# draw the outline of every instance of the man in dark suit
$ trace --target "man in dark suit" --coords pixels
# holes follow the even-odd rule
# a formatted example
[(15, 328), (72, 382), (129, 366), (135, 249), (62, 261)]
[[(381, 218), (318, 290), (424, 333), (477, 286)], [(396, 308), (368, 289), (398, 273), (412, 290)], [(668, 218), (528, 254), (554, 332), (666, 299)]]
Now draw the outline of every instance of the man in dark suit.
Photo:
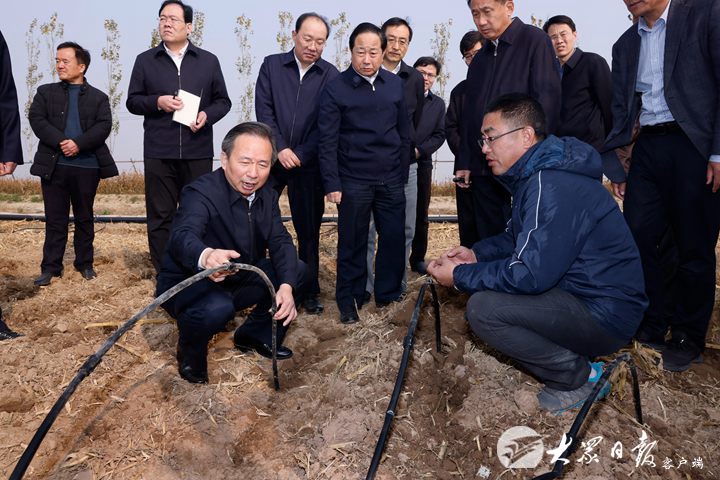
[[(130, 113), (144, 116), (144, 170), (148, 241), (151, 260), (154, 268), (159, 272), (162, 255), (166, 245), (182, 188), (200, 176), (212, 171), (213, 151), (213, 126), (229, 112), (231, 106), (220, 64), (215, 55), (192, 44), (188, 39), (193, 27), (193, 8), (179, 0), (164, 0), (158, 13), (160, 44), (138, 55), (134, 64), (128, 88), (127, 108)], [(200, 97), (196, 120), (187, 125), (173, 121), (174, 113), (185, 106), (178, 96), (180, 89)]]
[[(380, 28), (387, 39), (387, 47), (384, 52), (381, 68), (402, 78), (405, 104), (409, 120), (410, 146), (408, 157), (408, 164), (404, 165), (405, 183), (404, 189), (405, 197), (405, 256), (406, 268), (415, 231), (416, 211), (418, 188), (417, 172), (418, 166), (415, 154), (415, 146), (418, 141), (416, 137), (416, 131), (422, 116), (423, 104), (423, 78), (416, 70), (408, 65), (404, 60), (413, 37), (413, 31), (407, 20), (397, 17), (392, 17), (384, 22)], [(371, 221), (368, 240), (366, 298), (368, 298), (373, 290), (374, 274), (373, 262), (374, 258), (376, 230), (371, 216)], [(407, 271), (403, 275), (403, 281), (402, 290), (406, 291), (406, 279)]]
[(600, 150), (607, 135), (611, 131), (612, 121), (611, 105), (612, 95), (612, 82), (610, 69), (604, 58), (597, 54), (583, 51), (576, 47), (577, 33), (574, 21), (566, 15), (556, 15), (547, 20), (543, 25), (543, 30), (549, 35), (562, 70), (562, 107), (560, 113), (560, 122), (556, 132), (556, 136), (573, 136)]
[[(715, 32), (720, 24), (720, 2), (712, 0), (653, 0), (637, 1), (624, 0), (630, 12), (638, 21), (623, 34), (613, 47), (613, 128), (603, 147), (605, 175), (612, 181), (614, 191), (624, 202), (625, 216), (640, 250), (650, 305), (635, 338), (662, 351), (665, 370), (684, 371), (694, 362), (700, 361), (714, 302), (715, 284), (715, 248), (720, 227), (720, 147), (720, 37)], [(670, 283), (659, 256), (661, 240), (668, 231), (677, 247), (679, 264)], [(639, 122), (640, 132), (633, 150), (629, 172), (626, 176), (613, 149), (631, 144), (634, 126)], [(671, 289), (678, 294), (672, 302), (665, 300)], [(672, 336), (666, 341), (668, 330)]]
[(11, 60), (8, 48), (2, 33), (0, 31), (0, 176), (12, 174), (17, 166), (23, 164), (23, 157), (20, 133), (20, 119), (17, 94), (12, 72)]
[(320, 302), (319, 267), (319, 243), (321, 222), (324, 211), (324, 196), (317, 158), (317, 113), (320, 93), (328, 82), (340, 74), (334, 66), (321, 58), (330, 29), (326, 20), (316, 13), (305, 13), (298, 17), (292, 36), (294, 43), (293, 51), (267, 56), (264, 60), (257, 79), (255, 108), (257, 120), (270, 126), (273, 130), (279, 151), (278, 160), (274, 166), (271, 175), (276, 190), (280, 195), (286, 184), (293, 223), (296, 232), (299, 258), (308, 265), (306, 297), (303, 301), (304, 311), (311, 314), (321, 314), (325, 306)]
[[(475, 206), (470, 184), (463, 182), (458, 182), (455, 189), (459, 239), (462, 246), (469, 248), (480, 239), (479, 228), (476, 224)], [(462, 124), (462, 112), (467, 82), (465, 78), (455, 86), (451, 92), (445, 119), (445, 133), (448, 145), (455, 158), (453, 172), (457, 175), (461, 143), (460, 133)], [(474, 57), (482, 48), (483, 37), (479, 31), (475, 30), (466, 33), (462, 38), (459, 45), (460, 52), (464, 62), (469, 67)]]
[[(18, 164), (23, 164), (22, 148), (20, 134), (20, 120), (17, 94), (12, 73), (11, 61), (7, 45), (3, 36), (0, 31), (0, 176), (12, 174)], [(15, 338), (20, 335), (8, 328), (2, 319), (2, 312), (0, 309), (0, 341)]]
[(367, 267), (366, 259), (370, 216), (372, 211), (378, 232), (378, 243), (374, 291), (376, 304), (381, 306), (400, 299), (404, 266), (404, 241), (405, 199), (403, 185), (403, 170), (410, 152), (409, 121), (405, 106), (402, 79), (380, 68), (387, 41), (378, 26), (368, 23), (360, 23), (350, 35), (351, 66), (328, 84), (321, 96), (318, 126), (320, 134), (319, 157), (322, 178), (328, 200), (338, 205), (338, 237), (336, 299), (340, 313), (340, 321), (345, 324), (359, 321), (358, 310), (365, 302)]
[(457, 161), (456, 177), (461, 177), (470, 187), (474, 202), (474, 211), (479, 240), (504, 231), (510, 210), (510, 197), (507, 191), (499, 185), (492, 175), (479, 145), (481, 119), (487, 105), (500, 95), (510, 93), (525, 93), (541, 103), (547, 119), (547, 134), (555, 133), (559, 119), (561, 99), (561, 85), (557, 61), (549, 38), (538, 28), (524, 23), (514, 15), (514, 0), (467, 0), (473, 20), (478, 30), (487, 40), (480, 51), (475, 56), (468, 71), (461, 129), (461, 145)]
[[(213, 268), (234, 260), (257, 266), (265, 272), (275, 286), (278, 309), (273, 319), (270, 315), (271, 297), (264, 282), (256, 273), (243, 271), (232, 276), (219, 272), (194, 284), (166, 302), (163, 306), (177, 321), (179, 333), (177, 354), (180, 376), (192, 383), (207, 383), (207, 343), (234, 318), (236, 311), (255, 306), (245, 322), (234, 334), (234, 345), (243, 352), (253, 350), (266, 357), (271, 357), (272, 321), (278, 321), (277, 344), (281, 346), (287, 325), (297, 316), (294, 297), (301, 294), (305, 265), (298, 261), (292, 240), (282, 222), (275, 190), (265, 186), (277, 154), (270, 127), (260, 123), (248, 122), (232, 128), (222, 143), (221, 164), (222, 168), (201, 177), (184, 189), (158, 277), (157, 294), (161, 294), (181, 281), (206, 268)], [(277, 351), (279, 359), (291, 358), (291, 349), (280, 346)]]
[(431, 90), (443, 66), (434, 58), (425, 56), (418, 59), (413, 66), (423, 77), (424, 85), (423, 114), (416, 130), (416, 143), (413, 154), (417, 160), (417, 205), (415, 229), (409, 261), (411, 270), (422, 274), (426, 274), (425, 256), (427, 252), (428, 240), (428, 213), (431, 195), (433, 162), (431, 157), (441, 147), (445, 140), (444, 122), (445, 116), (445, 104), (442, 98), (434, 94)]

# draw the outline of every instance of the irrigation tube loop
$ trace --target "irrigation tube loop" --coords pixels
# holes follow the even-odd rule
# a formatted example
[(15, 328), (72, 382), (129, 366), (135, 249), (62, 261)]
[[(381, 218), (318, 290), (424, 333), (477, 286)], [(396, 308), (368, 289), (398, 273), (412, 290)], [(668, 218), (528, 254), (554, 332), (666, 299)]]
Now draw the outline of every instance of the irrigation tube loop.
[[(272, 307), (270, 311), (273, 316), (277, 310), (274, 286), (265, 273), (255, 266), (233, 262), (202, 271), (170, 288), (116, 330), (95, 353), (86, 360), (48, 413), (20, 458), (9, 478), (11, 480), (20, 480), (24, 475), (40, 445), (58, 415), (78, 386), (97, 366), (103, 357), (115, 343), (143, 317), (181, 291), (201, 280), (221, 271), (235, 273), (241, 270), (252, 271), (261, 277), (267, 286), (271, 296)], [(277, 365), (276, 321), (272, 318), (272, 363), (273, 375), (275, 390), (279, 389), (279, 385)]]
[(403, 354), (399, 370), (394, 388), (386, 413), (384, 422), (369, 469), (366, 479), (371, 480), (373, 479), (378, 468), (387, 439), (389, 430), (395, 415), (395, 410), (397, 406), (402, 388), (405, 374), (414, 341), (414, 336), (427, 287), (429, 286), (431, 292), (434, 311), (436, 332), (436, 349), (439, 353), (441, 348), (441, 343), (439, 303), (436, 290), (432, 280), (428, 278), (425, 283), (421, 286), (408, 329), (408, 330), (403, 342)]
[[(627, 363), (630, 369), (633, 382), (633, 395), (637, 420), (641, 424), (643, 424), (643, 419), (638, 378), (636, 365), (630, 353), (627, 352), (620, 355), (610, 363), (586, 400), (567, 434), (567, 439), (571, 442), (563, 453), (562, 457), (568, 459), (576, 449), (578, 445), (578, 433), (592, 405), (595, 401), (600, 391), (608, 381), (609, 377), (619, 364), (624, 362)], [(557, 478), (562, 474), (565, 464), (560, 457), (556, 462), (552, 471), (543, 474), (534, 478), (534, 480), (548, 480)]]

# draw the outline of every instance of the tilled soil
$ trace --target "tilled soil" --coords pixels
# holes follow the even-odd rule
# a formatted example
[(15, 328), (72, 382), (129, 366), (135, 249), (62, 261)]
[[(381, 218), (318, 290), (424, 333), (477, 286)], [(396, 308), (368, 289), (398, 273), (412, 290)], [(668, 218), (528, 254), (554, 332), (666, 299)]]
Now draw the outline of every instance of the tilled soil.
[[(270, 361), (253, 354), (242, 354), (233, 348), (231, 329), (215, 337), (209, 349), (209, 385), (192, 385), (179, 378), (174, 353), (178, 334), (172, 320), (161, 311), (152, 312), (144, 322), (127, 333), (76, 391), (42, 443), (25, 478), (90, 479), (328, 479), (365, 478), (384, 419), (403, 352), (403, 341), (424, 278), (409, 274), (409, 293), (402, 302), (380, 309), (372, 303), (362, 309), (360, 324), (341, 326), (333, 300), (336, 232), (334, 224), (323, 225), (321, 269), (325, 314), (316, 317), (302, 313), (289, 332), (286, 344), (296, 352), (293, 358), (280, 363), (280, 391), (273, 390)], [(7, 323), (26, 336), (0, 344), (0, 476), (7, 477), (41, 422), (87, 357), (98, 349), (115, 328), (151, 302), (154, 288), (143, 225), (96, 224), (96, 280), (86, 281), (72, 268), (72, 242), (68, 246), (65, 275), (45, 288), (31, 285), (39, 269), (43, 238), (42, 222), (5, 222), (0, 225), (0, 296)], [(472, 337), (462, 316), (467, 297), (440, 287), (443, 350), (436, 353), (434, 322), (430, 301), (424, 303), (396, 416), (377, 475), (381, 479), (531, 478), (551, 469), (551, 455), (545, 453), (536, 469), (505, 469), (495, 448), (502, 433), (513, 426), (529, 426), (541, 436), (545, 450), (556, 448), (577, 412), (554, 416), (537, 410), (538, 382)], [(625, 370), (615, 380), (615, 393), (593, 407), (582, 432), (584, 441), (603, 439), (586, 455), (582, 447), (570, 459), (563, 478), (592, 479), (632, 478), (711, 479), (720, 475), (720, 355), (716, 348), (707, 348), (704, 361), (682, 374), (665, 373), (647, 363), (650, 351), (632, 350), (638, 361), (645, 426), (636, 423), (629, 376)], [(430, 256), (438, 254), (457, 241), (454, 225), (432, 224)], [(135, 215), (135, 201), (124, 209), (114, 196), (106, 213)], [(718, 345), (720, 334), (716, 314), (708, 341)], [(638, 447), (643, 430), (654, 447), (641, 452)], [(610, 456), (617, 441), (623, 445), (622, 456)], [(445, 198), (434, 211), (442, 214), (451, 201)]]

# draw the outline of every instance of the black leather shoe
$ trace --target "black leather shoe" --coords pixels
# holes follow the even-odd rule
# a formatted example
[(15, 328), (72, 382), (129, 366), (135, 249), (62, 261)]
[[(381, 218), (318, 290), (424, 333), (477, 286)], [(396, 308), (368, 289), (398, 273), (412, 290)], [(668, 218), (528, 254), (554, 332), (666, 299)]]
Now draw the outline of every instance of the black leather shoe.
[(372, 297), (371, 293), (367, 291), (365, 291), (361, 302), (356, 300), (357, 306), (358, 304), (358, 309), (362, 309), (365, 304), (369, 303)]
[(92, 267), (80, 270), (80, 273), (83, 278), (87, 280), (91, 280), (97, 277), (97, 274)]
[(427, 273), (427, 265), (425, 261), (421, 261), (416, 263), (411, 263), (411, 271), (424, 275)]
[(702, 354), (702, 349), (700, 348), (683, 334), (673, 334), (673, 338), (668, 343), (666, 349), (662, 352), (663, 366), (664, 370), (675, 372), (682, 372), (690, 368), (692, 363), (702, 363), (703, 359)]
[(318, 296), (313, 296), (306, 298), (303, 302), (303, 308), (306, 313), (316, 315), (320, 315), (324, 310), (324, 306), (319, 300)]
[(179, 373), (182, 378), (191, 383), (198, 384), (207, 384), (209, 381), (208, 377), (207, 370), (194, 369), (192, 366), (187, 363), (181, 362), (179, 365)]
[(13, 331), (6, 325), (2, 318), (2, 311), (0, 308), (0, 341), (13, 339), (23, 335)]
[(668, 346), (665, 340), (664, 335), (656, 334), (651, 334), (641, 329), (642, 330), (638, 330), (634, 337), (636, 341), (644, 346), (651, 348), (661, 353), (665, 351)]
[(61, 277), (62, 273), (58, 274), (54, 274), (49, 272), (42, 272), (40, 276), (36, 278), (33, 282), (35, 286), (49, 286), (53, 277)]
[[(272, 350), (271, 346), (257, 341), (243, 335), (238, 335), (237, 332), (234, 336), (234, 344), (237, 349), (244, 353), (254, 351), (263, 357), (271, 359), (272, 357)], [(279, 344), (277, 348), (277, 360), (285, 360), (291, 358), (293, 354), (292, 350)]]
[(340, 323), (347, 325), (357, 323), (359, 320), (359, 316), (357, 310), (353, 307), (346, 309), (340, 309)]
[(400, 302), (401, 301), (405, 298), (406, 294), (407, 293), (403, 293), (396, 298), (395, 299), (388, 302), (382, 301), (377, 301), (376, 299), (376, 307), (379, 308), (383, 308), (391, 304), (392, 303)]

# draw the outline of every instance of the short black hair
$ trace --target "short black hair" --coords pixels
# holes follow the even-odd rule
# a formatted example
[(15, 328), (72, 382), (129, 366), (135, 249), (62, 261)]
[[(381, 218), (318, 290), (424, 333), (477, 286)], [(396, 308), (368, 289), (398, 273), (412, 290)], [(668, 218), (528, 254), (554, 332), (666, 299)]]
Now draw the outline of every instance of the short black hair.
[(295, 25), (295, 32), (297, 33), (301, 29), (302, 25), (307, 19), (311, 18), (315, 18), (323, 22), (326, 28), (326, 40), (329, 36), (330, 32), (330, 25), (326, 18), (322, 16), (315, 12), (307, 12), (300, 15), (297, 19)]
[(576, 26), (573, 20), (569, 16), (563, 15), (556, 15), (547, 20), (543, 25), (543, 29), (545, 33), (548, 33), (550, 26), (559, 24), (563, 24), (569, 26), (572, 32), (576, 32)]
[(349, 38), (349, 47), (351, 51), (354, 47), (355, 41), (357, 37), (361, 34), (366, 33), (373, 33), (379, 36), (381, 41), (381, 47), (384, 52), (387, 46), (387, 39), (382, 30), (374, 24), (368, 22), (364, 22), (355, 27)]
[(249, 135), (259, 137), (267, 140), (271, 143), (272, 149), (272, 164), (274, 164), (277, 158), (277, 149), (272, 129), (266, 124), (259, 122), (245, 122), (235, 126), (227, 133), (222, 142), (221, 147), (222, 152), (228, 157), (230, 157), (235, 143), (236, 138), (242, 135)]
[(191, 6), (184, 3), (180, 0), (165, 0), (161, 5), (157, 15), (160, 16), (163, 10), (166, 6), (171, 4), (175, 4), (179, 6), (183, 9), (184, 23), (192, 23), (193, 19), (193, 9)]
[(439, 75), (441, 72), (441, 65), (434, 57), (428, 56), (424, 56), (417, 59), (415, 63), (413, 64), (413, 68), (417, 68), (419, 66), (434, 66), (436, 70), (436, 74)]
[(522, 93), (510, 93), (499, 96), (490, 102), (485, 111), (485, 115), (496, 112), (500, 113), (501, 117), (516, 128), (527, 126), (532, 127), (535, 131), (536, 137), (540, 140), (544, 140), (546, 133), (546, 118), (542, 107), (538, 101), (526, 94)]
[(460, 51), (463, 56), (475, 46), (478, 42), (484, 44), (485, 39), (480, 32), (476, 30), (472, 30), (463, 35), (459, 45)]
[[(496, 2), (501, 4), (504, 5), (507, 3), (507, 0), (496, 0)], [(471, 0), (467, 0), (467, 4), (469, 8), (470, 6)]]
[(409, 37), (408, 41), (411, 42), (413, 37), (413, 31), (409, 24), (406, 20), (399, 17), (392, 17), (384, 22), (381, 27), (383, 34), (386, 34), (386, 30), (390, 27), (405, 26), (409, 31)]
[(91, 61), (91, 56), (89, 51), (81, 46), (77, 42), (67, 42), (62, 43), (57, 46), (57, 50), (69, 48), (73, 49), (75, 53), (75, 56), (79, 64), (85, 65), (84, 75), (86, 75)]

